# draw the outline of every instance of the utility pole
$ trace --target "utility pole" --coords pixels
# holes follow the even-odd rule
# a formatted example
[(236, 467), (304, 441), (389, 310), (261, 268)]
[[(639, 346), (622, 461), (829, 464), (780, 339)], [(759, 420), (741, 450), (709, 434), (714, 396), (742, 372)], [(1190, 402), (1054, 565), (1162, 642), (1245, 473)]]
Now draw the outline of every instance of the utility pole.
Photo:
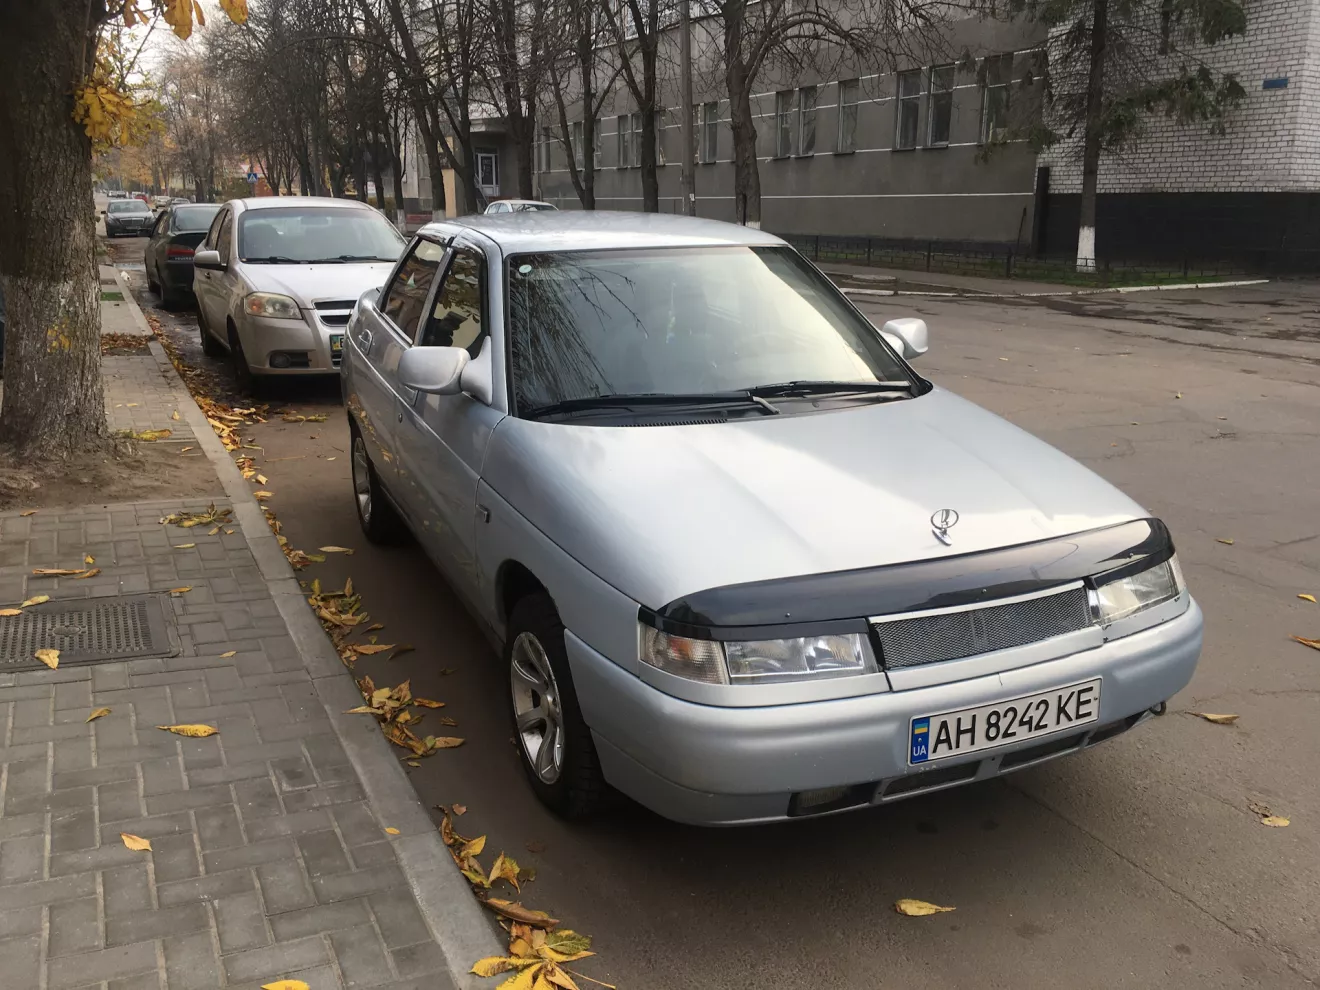
[(680, 92), (681, 108), (680, 115), (683, 153), (681, 178), (682, 194), (684, 201), (684, 212), (689, 216), (696, 216), (696, 194), (694, 168), (695, 150), (693, 129), (694, 119), (694, 109), (692, 91), (692, 64), (690, 14), (690, 0), (680, 0)]

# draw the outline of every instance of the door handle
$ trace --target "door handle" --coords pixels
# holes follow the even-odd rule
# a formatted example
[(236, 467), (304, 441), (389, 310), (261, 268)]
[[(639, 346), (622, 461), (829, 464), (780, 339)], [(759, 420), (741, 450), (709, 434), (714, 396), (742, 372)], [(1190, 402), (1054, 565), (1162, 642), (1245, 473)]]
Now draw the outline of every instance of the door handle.
[(373, 339), (373, 335), (369, 327), (368, 328), (363, 321), (355, 329), (353, 333), (354, 340), (364, 352), (370, 350)]

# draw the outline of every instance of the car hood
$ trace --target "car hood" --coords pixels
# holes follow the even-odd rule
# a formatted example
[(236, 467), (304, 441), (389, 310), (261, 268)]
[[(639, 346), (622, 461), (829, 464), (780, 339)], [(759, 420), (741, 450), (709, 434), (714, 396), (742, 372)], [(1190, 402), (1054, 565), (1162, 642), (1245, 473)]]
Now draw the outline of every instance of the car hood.
[[(591, 571), (642, 605), (655, 609), (691, 593), (732, 584), (946, 557), (1062, 536), (1147, 516), (1140, 506), (1085, 467), (1017, 427), (950, 393), (937, 389), (919, 398), (816, 413), (747, 419), (718, 424), (653, 427), (595, 427), (504, 418), (492, 437), (482, 476), (536, 527)], [(959, 514), (947, 547), (933, 534), (931, 515), (946, 507)]]
[(292, 296), (304, 308), (310, 308), (314, 302), (321, 300), (356, 301), (365, 290), (385, 285), (395, 262), (319, 264), (243, 264), (243, 275), (254, 291), (277, 292)]

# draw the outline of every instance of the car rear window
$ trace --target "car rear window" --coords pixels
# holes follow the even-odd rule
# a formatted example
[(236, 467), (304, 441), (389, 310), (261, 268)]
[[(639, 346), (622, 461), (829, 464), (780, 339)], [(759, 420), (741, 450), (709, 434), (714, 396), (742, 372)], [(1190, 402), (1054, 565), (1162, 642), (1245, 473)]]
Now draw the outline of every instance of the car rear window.
[(203, 232), (208, 230), (215, 216), (221, 208), (220, 204), (202, 204), (198, 205), (177, 206), (173, 208), (176, 230), (183, 232)]

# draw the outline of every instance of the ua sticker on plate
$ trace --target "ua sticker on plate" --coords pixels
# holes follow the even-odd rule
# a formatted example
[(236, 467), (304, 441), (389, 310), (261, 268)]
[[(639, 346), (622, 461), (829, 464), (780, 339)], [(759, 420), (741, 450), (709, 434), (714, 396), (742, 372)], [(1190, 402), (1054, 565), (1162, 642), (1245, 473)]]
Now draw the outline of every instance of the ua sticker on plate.
[(911, 721), (911, 748), (910, 763), (914, 764), (927, 761), (929, 757), (929, 742), (930, 736), (929, 732), (930, 718), (922, 718)]

